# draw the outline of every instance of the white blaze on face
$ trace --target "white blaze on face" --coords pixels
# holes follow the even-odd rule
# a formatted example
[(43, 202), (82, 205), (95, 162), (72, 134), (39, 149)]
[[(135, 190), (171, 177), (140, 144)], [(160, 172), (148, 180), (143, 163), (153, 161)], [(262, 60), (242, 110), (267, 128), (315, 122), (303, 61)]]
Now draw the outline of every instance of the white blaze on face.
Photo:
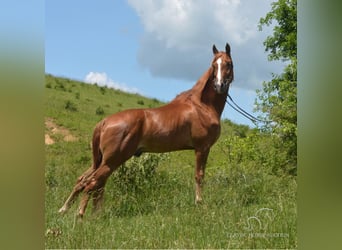
[(220, 85), (221, 85), (221, 66), (222, 60), (220, 57), (216, 62), (218, 66), (217, 77), (217, 84)]

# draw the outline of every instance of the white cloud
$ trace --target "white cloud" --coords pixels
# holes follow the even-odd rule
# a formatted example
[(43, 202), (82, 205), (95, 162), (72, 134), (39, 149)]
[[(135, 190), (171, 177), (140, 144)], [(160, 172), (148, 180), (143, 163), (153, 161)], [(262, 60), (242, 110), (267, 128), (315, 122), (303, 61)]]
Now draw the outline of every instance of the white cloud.
[(139, 64), (150, 71), (153, 76), (177, 78), (192, 81), (197, 80), (208, 66), (212, 58), (211, 46), (215, 43), (222, 51), (227, 41), (231, 45), (235, 71), (235, 79), (234, 86), (250, 89), (254, 89), (261, 86), (261, 82), (270, 78), (272, 72), (278, 72), (279, 65), (267, 62), (267, 56), (264, 52), (263, 40), (265, 40), (267, 34), (258, 31), (257, 25), (259, 21), (270, 9), (271, 0), (260, 1), (250, 0), (210, 0), (190, 0), (184, 1), (180, 0), (166, 1), (140, 0), (127, 0), (140, 18), (145, 31), (140, 41), (140, 47), (137, 55)]
[(140, 91), (136, 88), (129, 87), (125, 84), (116, 82), (109, 78), (106, 73), (102, 72), (103, 73), (95, 72), (89, 72), (86, 76), (84, 80), (87, 83), (95, 84), (95, 83), (100, 86), (106, 86), (110, 88), (116, 89), (131, 93), (139, 93)]

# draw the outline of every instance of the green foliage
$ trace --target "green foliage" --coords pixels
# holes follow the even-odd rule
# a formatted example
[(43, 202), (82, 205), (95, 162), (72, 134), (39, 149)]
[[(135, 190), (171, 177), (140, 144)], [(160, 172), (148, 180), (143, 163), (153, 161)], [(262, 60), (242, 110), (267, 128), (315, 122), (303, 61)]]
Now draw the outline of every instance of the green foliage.
[(69, 100), (67, 100), (65, 104), (65, 109), (70, 111), (75, 112), (78, 110), (76, 104), (73, 102)]
[(290, 169), (292, 169), (296, 166), (297, 158), (297, 78), (296, 60), (285, 68), (285, 72), (281, 76), (276, 76), (269, 82), (263, 82), (263, 90), (257, 92), (259, 100), (256, 104), (257, 109), (265, 113), (273, 122), (264, 126), (263, 129), (272, 133), (274, 138), (273, 142), (276, 148), (278, 148), (287, 154), (287, 163), (291, 165)]
[(116, 176), (116, 182), (118, 189), (119, 189), (125, 192), (138, 192), (144, 189), (146, 185), (150, 185), (152, 180), (155, 176), (157, 168), (164, 155), (158, 154), (151, 154), (145, 153), (138, 157), (134, 157), (125, 163), (120, 167)]
[(99, 89), (102, 95), (104, 95), (106, 92), (107, 87), (105, 86), (101, 86)]
[(272, 3), (272, 9), (265, 17), (260, 19), (259, 30), (261, 30), (264, 25), (270, 26), (274, 20), (277, 24), (274, 25), (273, 32), (272, 36), (268, 36), (264, 43), (266, 50), (270, 52), (269, 57), (270, 60), (281, 60), (279, 59), (288, 60), (294, 58), (296, 58), (297, 54), (297, 0), (279, 0)]
[(114, 203), (115, 216), (130, 216), (140, 214), (146, 214), (150, 213), (152, 208), (148, 198), (151, 194), (151, 190), (157, 188), (160, 184), (164, 182), (164, 175), (156, 172), (160, 163), (165, 159), (165, 155), (157, 154), (150, 154), (146, 153), (138, 157), (133, 157), (121, 166), (113, 175), (113, 184), (115, 184), (113, 188), (113, 196), (117, 197), (115, 204)]
[(276, 138), (270, 134), (256, 130), (252, 130), (244, 137), (234, 135), (227, 137), (219, 142), (219, 145), (227, 158), (223, 161), (234, 165), (249, 165), (257, 168), (261, 166), (265, 172), (271, 175), (275, 175), (282, 176), (287, 174), (293, 170), (293, 165), (289, 163), (289, 158), (280, 140), (276, 140)]
[(283, 73), (279, 75), (273, 75), (273, 79), (268, 82), (263, 82), (263, 88), (257, 91), (258, 100), (256, 100), (256, 110), (263, 112), (263, 119), (273, 121), (264, 125), (262, 129), (272, 134), (273, 139), (271, 142), (274, 148), (278, 150), (280, 155), (286, 154), (283, 161), (280, 166), (289, 165), (286, 167), (292, 175), (296, 173), (297, 157), (297, 44), (296, 40), (297, 34), (297, 0), (280, 0), (272, 4), (272, 10), (267, 14), (265, 18), (261, 18), (259, 28), (265, 25), (269, 25), (274, 21), (278, 22), (274, 27), (272, 36), (269, 36), (264, 43), (266, 51), (270, 51), (269, 60), (286, 60), (291, 62), (285, 68)]
[(137, 103), (137, 104), (141, 105), (144, 105), (144, 101), (142, 100), (138, 100)]
[(103, 115), (105, 112), (102, 106), (100, 106), (96, 108), (96, 113), (95, 111), (96, 115)]

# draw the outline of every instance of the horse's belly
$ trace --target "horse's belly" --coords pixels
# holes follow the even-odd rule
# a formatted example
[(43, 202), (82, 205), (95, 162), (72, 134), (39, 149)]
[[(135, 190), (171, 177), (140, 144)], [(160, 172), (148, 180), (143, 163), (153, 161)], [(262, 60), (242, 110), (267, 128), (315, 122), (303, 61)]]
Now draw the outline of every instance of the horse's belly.
[(191, 149), (193, 148), (192, 141), (188, 133), (181, 132), (177, 133), (173, 132), (171, 133), (158, 133), (147, 136), (142, 140), (139, 146), (140, 149), (144, 152), (167, 152), (187, 149)]

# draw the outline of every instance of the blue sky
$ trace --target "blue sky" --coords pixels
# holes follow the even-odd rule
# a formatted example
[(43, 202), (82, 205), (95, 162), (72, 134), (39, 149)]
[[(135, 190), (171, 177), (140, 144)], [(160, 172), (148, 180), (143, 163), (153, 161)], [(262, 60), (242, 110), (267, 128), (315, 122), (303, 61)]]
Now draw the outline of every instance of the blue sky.
[[(45, 2), (45, 72), (51, 74), (89, 82), (94, 82), (166, 101), (170, 101), (179, 93), (192, 87), (205, 70), (209, 67), (212, 57), (212, 45), (216, 44), (218, 49), (223, 50), (226, 42), (231, 44), (235, 73), (235, 79), (229, 92), (238, 104), (252, 113), (255, 97), (255, 90), (261, 87), (262, 82), (271, 79), (271, 73), (281, 73), (282, 63), (269, 63), (262, 43), (272, 30), (258, 31), (257, 24), (259, 19), (269, 11), (271, 1), (237, 0), (196, 0), (180, 1), (122, 0), (112, 1), (56, 0)], [(253, 124), (226, 105), (222, 116), (238, 123), (251, 125)]]

